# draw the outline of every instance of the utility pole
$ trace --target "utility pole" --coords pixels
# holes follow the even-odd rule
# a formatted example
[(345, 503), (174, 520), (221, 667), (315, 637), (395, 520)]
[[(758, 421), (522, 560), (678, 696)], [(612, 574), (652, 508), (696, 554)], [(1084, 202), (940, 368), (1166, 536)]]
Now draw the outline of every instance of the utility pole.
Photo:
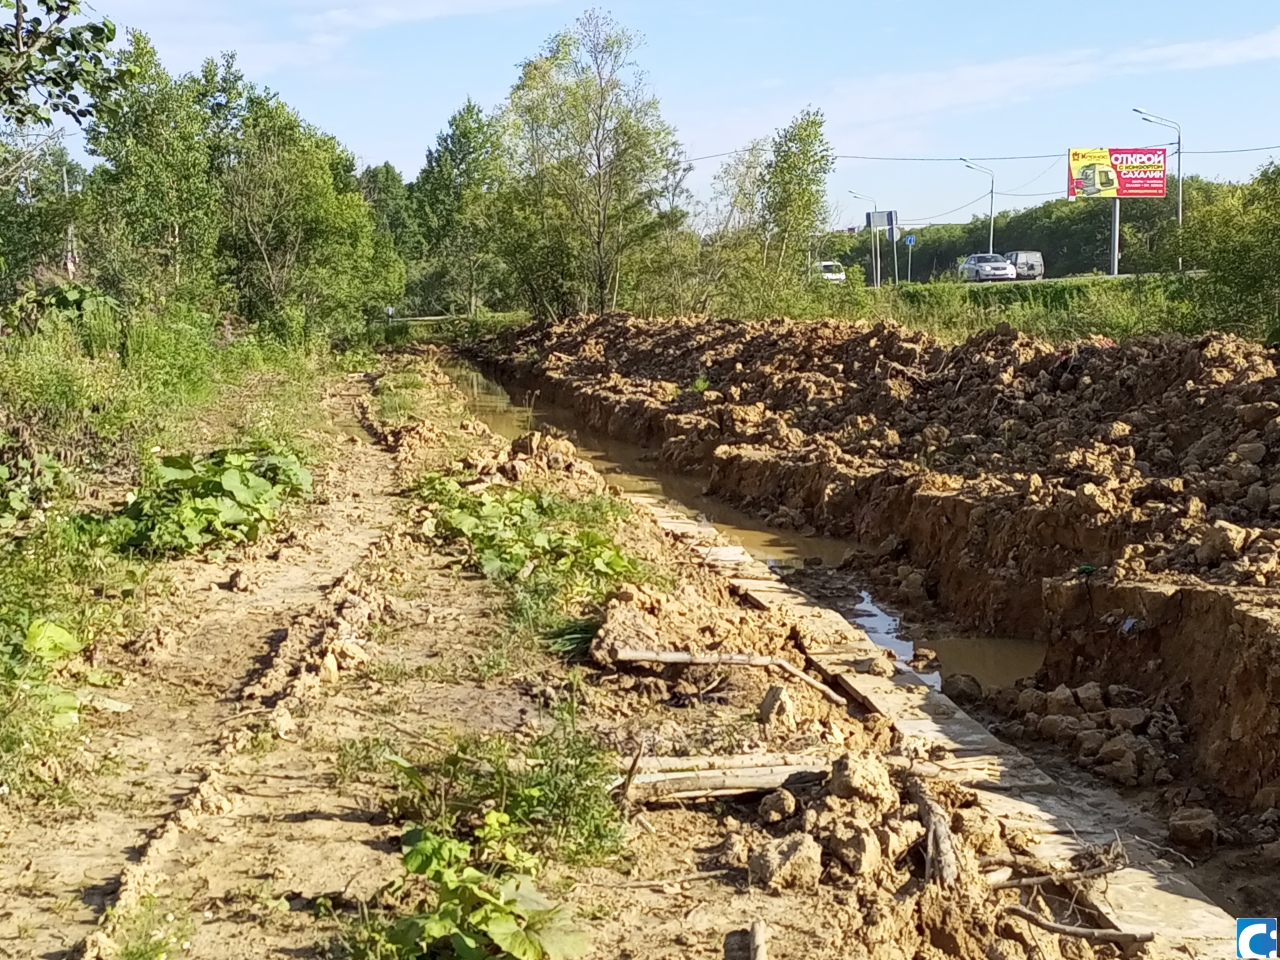
[(1183, 147), (1181, 126), (1176, 122), (1147, 112), (1138, 108), (1133, 108), (1135, 113), (1139, 114), (1144, 121), (1174, 129), (1177, 136), (1177, 173), (1178, 185), (1177, 208), (1177, 219), (1179, 230), (1178, 242), (1179, 246), (1178, 267), (1179, 271), (1183, 271), (1183, 259), (1181, 254), (1182, 244), (1183, 209), (1183, 187), (1182, 164)]
[(892, 234), (893, 249), (894, 269), (894, 280), (895, 286), (899, 283), (898, 260), (898, 239), (899, 231), (895, 217), (895, 222), (889, 229)]
[(1112, 221), (1111, 259), (1110, 270), (1112, 276), (1119, 276), (1120, 248), (1120, 197), (1113, 198)]
[(879, 243), (879, 229), (876, 224), (878, 209), (877, 201), (872, 197), (849, 190), (848, 193), (856, 198), (873, 202), (873, 214), (871, 221), (873, 234), (872, 257), (873, 286), (878, 289), (881, 285), (880, 270)]
[(984, 166), (975, 163), (965, 158), (960, 158), (967, 168), (986, 174), (990, 177), (989, 231), (989, 254), (994, 254), (994, 198), (995, 194), (994, 187), (994, 171)]

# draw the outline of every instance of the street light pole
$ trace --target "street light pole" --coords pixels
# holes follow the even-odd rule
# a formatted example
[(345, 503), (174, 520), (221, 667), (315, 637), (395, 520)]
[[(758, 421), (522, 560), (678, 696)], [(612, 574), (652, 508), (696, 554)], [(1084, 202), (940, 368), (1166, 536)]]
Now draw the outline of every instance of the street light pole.
[(1182, 159), (1183, 151), (1181, 126), (1176, 122), (1147, 112), (1138, 108), (1133, 108), (1134, 112), (1140, 115), (1144, 121), (1174, 129), (1177, 135), (1177, 175), (1178, 181), (1177, 218), (1179, 229), (1179, 247), (1178, 268), (1181, 273), (1183, 267), (1183, 259), (1181, 254), (1183, 217), (1183, 192)]
[(990, 195), (989, 224), (989, 254), (994, 254), (994, 198), (995, 194), (994, 187), (994, 171), (990, 169), (972, 162), (965, 158), (960, 158), (967, 168), (986, 174), (991, 178)]
[(848, 193), (856, 198), (873, 202), (873, 216), (872, 220), (873, 238), (873, 286), (879, 288), (881, 284), (878, 233), (878, 228), (875, 224), (875, 216), (878, 212), (877, 201), (872, 197), (849, 190)]

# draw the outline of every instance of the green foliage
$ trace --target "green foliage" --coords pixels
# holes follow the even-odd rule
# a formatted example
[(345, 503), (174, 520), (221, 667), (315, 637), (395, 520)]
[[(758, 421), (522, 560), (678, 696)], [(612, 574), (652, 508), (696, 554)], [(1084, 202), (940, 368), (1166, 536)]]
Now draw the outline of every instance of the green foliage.
[[(463, 740), (452, 754), (422, 771), (397, 757), (393, 761), (404, 778), (405, 787), (396, 805), (401, 815), (437, 833), (475, 841), (483, 862), (513, 862), (518, 858), (506, 848), (508, 842), (572, 863), (597, 863), (620, 851), (623, 820), (608, 791), (616, 776), (616, 766), (591, 737), (579, 730), (571, 714), (518, 755), (507, 740), (499, 738)], [(521, 861), (523, 871), (537, 870), (528, 861)]]
[(376, 243), (373, 217), (358, 187), (352, 158), (336, 141), (302, 121), (292, 110), (270, 97), (250, 96), (238, 137), (233, 144), (224, 183), (230, 223), (223, 239), (224, 249), (235, 255), (230, 277), (241, 313), (264, 324), (285, 342), (304, 342), (316, 338), (352, 339), (362, 333), (367, 317), (402, 298), (404, 270), (388, 242)]
[(164, 960), (182, 955), (189, 946), (189, 938), (194, 934), (195, 926), (190, 916), (178, 909), (169, 910), (153, 897), (146, 897), (131, 913), (122, 917), (113, 913), (115, 921), (115, 939), (118, 944), (117, 960)]
[(95, 112), (91, 97), (101, 96), (122, 82), (127, 74), (110, 65), (109, 46), (115, 37), (115, 28), (110, 20), (80, 22), (83, 4), (76, 0), (2, 0), (0, 11), (10, 11), (11, 24), (0, 28), (0, 117), (16, 125), (51, 124), (56, 113), (80, 122)]
[(513, 620), (520, 627), (541, 635), (559, 628), (583, 611), (601, 603), (606, 595), (627, 579), (635, 579), (641, 572), (639, 564), (622, 551), (605, 531), (625, 514), (625, 506), (608, 496), (571, 500), (543, 491), (515, 488), (471, 493), (450, 478), (431, 473), (419, 484), (418, 495), (433, 507), (433, 515), (424, 522), (422, 533), (442, 541), (465, 544), (470, 565), (509, 590)]
[(417, 268), (412, 293), (415, 310), (428, 314), (461, 312), (469, 316), (476, 314), (483, 304), (492, 304), (500, 298), (505, 269), (495, 252), (497, 192), (506, 177), (505, 160), (501, 151), (501, 129), (497, 120), (487, 115), (470, 100), (450, 118), (448, 129), (438, 136), (435, 148), (427, 151), (426, 163), (409, 190), (415, 232), (399, 242), (400, 249), (417, 244), (411, 259)]
[(1209, 275), (1204, 302), (1212, 304), (1225, 327), (1247, 333), (1270, 342), (1280, 341), (1280, 164), (1272, 163), (1262, 169), (1253, 181), (1240, 187), (1223, 188), (1227, 196), (1196, 220), (1191, 230), (1188, 253), (1208, 267)]
[(50, 457), (38, 454), (31, 458), (18, 454), (12, 457), (12, 463), (4, 462), (7, 450), (0, 436), (0, 534), (17, 526), (20, 521), (29, 519), (60, 491), (62, 471), (57, 461)]
[(190, 456), (164, 457), (154, 469), (156, 483), (134, 499), (124, 513), (134, 526), (126, 545), (152, 555), (179, 554), (194, 551), (213, 543), (253, 541), (278, 515), (285, 499), (311, 491), (311, 477), (295, 456), (267, 443), (248, 448), (216, 451), (198, 461)]
[(1204, 303), (1208, 288), (1205, 279), (1167, 274), (1163, 276), (1120, 278), (1099, 277), (1012, 284), (963, 284), (951, 283), (903, 284), (874, 291), (874, 312), (955, 341), (1005, 321), (1020, 330), (1063, 342), (1097, 333), (1118, 339), (1158, 331), (1195, 334), (1211, 328), (1213, 313), (1196, 305)]
[[(198, 298), (212, 297), (216, 283), (216, 252), (222, 221), (222, 192), (213, 157), (216, 143), (212, 117), (205, 106), (205, 82), (191, 75), (173, 78), (164, 70), (148, 37), (133, 30), (128, 47), (118, 61), (131, 78), (107, 97), (110, 113), (87, 127), (87, 150), (102, 161), (88, 177), (84, 196), (88, 211), (87, 247), (99, 283), (126, 302), (140, 302), (181, 289)], [(219, 82), (227, 89), (235, 89), (240, 79), (229, 63)]]
[(434, 888), (434, 898), (419, 912), (401, 919), (385, 930), (364, 929), (347, 945), (356, 958), (455, 958), (459, 960), (494, 958), (501, 960), (577, 960), (589, 952), (586, 934), (573, 924), (564, 908), (553, 904), (540, 894), (530, 877), (516, 872), (502, 875), (481, 871), (471, 864), (472, 849), (468, 844), (414, 829), (405, 835), (403, 861), (408, 873), (424, 877)]

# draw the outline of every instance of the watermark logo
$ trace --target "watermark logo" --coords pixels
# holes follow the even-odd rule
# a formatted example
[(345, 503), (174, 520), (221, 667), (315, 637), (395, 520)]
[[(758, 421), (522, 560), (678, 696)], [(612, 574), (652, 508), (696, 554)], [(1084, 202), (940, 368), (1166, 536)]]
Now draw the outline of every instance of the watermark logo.
[(1237, 920), (1237, 932), (1236, 937), (1238, 958), (1277, 958), (1277, 918), (1244, 918)]

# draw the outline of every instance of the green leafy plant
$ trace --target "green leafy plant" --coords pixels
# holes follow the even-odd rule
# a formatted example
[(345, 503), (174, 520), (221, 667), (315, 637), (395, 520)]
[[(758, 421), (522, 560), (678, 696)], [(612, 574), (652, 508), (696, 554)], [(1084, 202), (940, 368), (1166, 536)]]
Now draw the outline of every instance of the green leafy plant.
[(539, 893), (530, 876), (521, 873), (485, 872), (472, 865), (474, 854), (471, 845), (417, 828), (407, 831), (403, 841), (403, 861), (407, 873), (424, 877), (435, 889), (434, 902), (421, 912), (398, 920), (387, 934), (387, 943), (403, 950), (399, 956), (467, 960), (498, 958), (505, 960), (574, 960), (587, 954), (586, 934), (574, 925), (564, 908), (553, 904)]
[(421, 769), (399, 757), (389, 758), (403, 776), (404, 788), (395, 805), (398, 814), (433, 831), (474, 841), (485, 862), (517, 864), (524, 873), (536, 873), (536, 866), (514, 854), (508, 843), (572, 863), (597, 863), (617, 853), (623, 839), (621, 815), (609, 792), (617, 771), (609, 755), (569, 719), (538, 738), (519, 756), (504, 738), (467, 739), (441, 761)]
[(311, 491), (311, 476), (295, 456), (266, 443), (245, 449), (217, 451), (199, 461), (189, 456), (164, 457), (155, 469), (157, 484), (132, 500), (124, 515), (135, 524), (127, 545), (149, 554), (176, 554), (190, 552), (215, 542), (244, 542), (256, 539), (265, 527), (277, 517), (285, 499)]
[[(57, 461), (50, 457), (39, 455), (32, 457), (18, 455), (7, 464), (0, 459), (0, 531), (13, 528), (21, 521), (30, 518), (46, 501), (57, 493), (61, 485), (62, 471)], [(0, 441), (0, 458), (4, 457), (5, 449)]]
[(627, 512), (623, 503), (604, 496), (572, 501), (545, 491), (517, 488), (475, 493), (463, 489), (455, 479), (430, 473), (419, 486), (419, 495), (430, 504), (430, 514), (422, 522), (422, 533), (440, 542), (466, 544), (468, 564), (507, 589), (511, 596), (510, 612), (517, 625), (548, 638), (582, 620), (582, 615), (621, 583), (642, 576), (640, 565), (623, 551), (606, 531)]

